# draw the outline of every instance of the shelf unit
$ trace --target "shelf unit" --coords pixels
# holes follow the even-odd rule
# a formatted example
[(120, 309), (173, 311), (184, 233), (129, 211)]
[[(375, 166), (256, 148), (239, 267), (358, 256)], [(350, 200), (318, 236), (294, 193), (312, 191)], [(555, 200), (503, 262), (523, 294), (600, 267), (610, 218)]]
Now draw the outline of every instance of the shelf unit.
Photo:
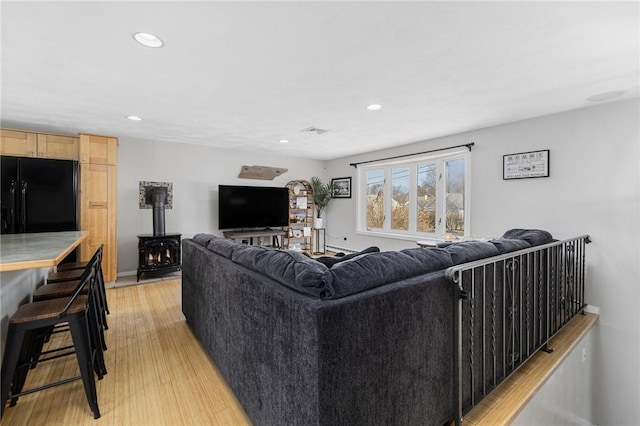
[(291, 250), (298, 250), (311, 254), (313, 251), (313, 221), (315, 209), (313, 198), (313, 190), (311, 185), (308, 181), (302, 180), (295, 180), (287, 183), (286, 186), (289, 190), (289, 224), (285, 238), (285, 248)]

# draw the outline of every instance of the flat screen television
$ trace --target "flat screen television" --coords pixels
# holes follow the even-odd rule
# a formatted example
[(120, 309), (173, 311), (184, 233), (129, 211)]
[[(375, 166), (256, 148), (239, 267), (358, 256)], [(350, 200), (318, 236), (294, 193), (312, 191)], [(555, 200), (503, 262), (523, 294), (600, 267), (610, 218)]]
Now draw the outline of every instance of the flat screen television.
[(258, 228), (280, 227), (288, 225), (289, 210), (289, 193), (288, 188), (276, 187), (219, 185), (219, 200), (218, 229)]

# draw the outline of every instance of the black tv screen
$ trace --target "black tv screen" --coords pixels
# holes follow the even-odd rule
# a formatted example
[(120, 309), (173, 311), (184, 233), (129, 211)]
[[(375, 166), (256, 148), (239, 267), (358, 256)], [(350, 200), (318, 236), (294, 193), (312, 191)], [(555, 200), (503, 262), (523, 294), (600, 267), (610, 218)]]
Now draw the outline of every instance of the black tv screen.
[(282, 227), (288, 225), (289, 192), (287, 188), (274, 187), (219, 185), (219, 202), (218, 229), (225, 229)]

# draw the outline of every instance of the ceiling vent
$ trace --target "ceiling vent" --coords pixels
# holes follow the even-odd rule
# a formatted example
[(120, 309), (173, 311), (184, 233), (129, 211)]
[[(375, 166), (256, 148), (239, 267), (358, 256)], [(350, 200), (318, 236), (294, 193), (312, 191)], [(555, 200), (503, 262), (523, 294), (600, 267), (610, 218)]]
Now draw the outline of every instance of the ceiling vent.
[(330, 130), (322, 129), (318, 128), (314, 126), (312, 126), (305, 129), (301, 130), (301, 132), (314, 132), (318, 135), (321, 135), (329, 131)]

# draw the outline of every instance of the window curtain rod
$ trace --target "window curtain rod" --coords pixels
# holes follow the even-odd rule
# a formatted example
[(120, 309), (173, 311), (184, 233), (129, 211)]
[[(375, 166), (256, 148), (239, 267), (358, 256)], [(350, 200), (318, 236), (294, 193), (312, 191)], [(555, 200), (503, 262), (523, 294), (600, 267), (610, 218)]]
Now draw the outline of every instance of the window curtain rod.
[(476, 143), (472, 142), (471, 143), (444, 148), (441, 148), (417, 153), (407, 154), (384, 158), (353, 163), (349, 164), (355, 168), (356, 168), (361, 164), (376, 162), (380, 161), (389, 160), (406, 157), (417, 155), (426, 154), (435, 152), (448, 150), (457, 148), (466, 147), (470, 151), (475, 144)]

